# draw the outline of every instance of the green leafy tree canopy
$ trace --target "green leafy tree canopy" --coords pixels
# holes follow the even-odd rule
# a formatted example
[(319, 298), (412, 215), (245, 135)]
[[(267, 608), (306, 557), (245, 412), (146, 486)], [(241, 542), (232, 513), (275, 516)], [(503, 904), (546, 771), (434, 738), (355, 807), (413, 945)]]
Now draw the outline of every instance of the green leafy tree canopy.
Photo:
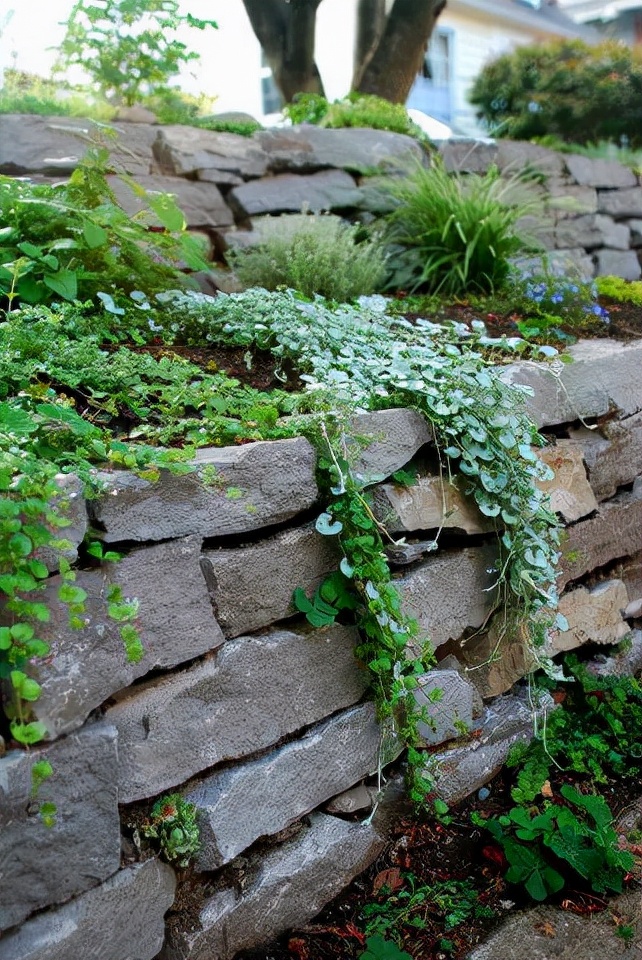
[(186, 26), (201, 30), (217, 26), (214, 21), (197, 19), (190, 14), (180, 14), (178, 0), (77, 0), (66, 23), (67, 31), (59, 51), (58, 72), (78, 64), (90, 75), (94, 88), (107, 99), (131, 105), (143, 95), (162, 91), (185, 63), (199, 59), (199, 54), (190, 50), (176, 35), (179, 28)]

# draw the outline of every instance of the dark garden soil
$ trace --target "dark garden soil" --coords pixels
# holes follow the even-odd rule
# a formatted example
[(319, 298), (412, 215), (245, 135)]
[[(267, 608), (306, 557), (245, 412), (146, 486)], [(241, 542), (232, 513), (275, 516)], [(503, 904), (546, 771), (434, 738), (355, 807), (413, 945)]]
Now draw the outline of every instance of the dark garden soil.
[[(534, 903), (525, 894), (502, 879), (506, 866), (501, 850), (486, 832), (470, 823), (473, 810), (485, 817), (499, 816), (514, 805), (510, 797), (508, 776), (501, 773), (484, 790), (456, 806), (441, 821), (425, 815), (400, 817), (384, 852), (309, 924), (286, 934), (264, 948), (240, 954), (238, 960), (356, 960), (364, 950), (367, 918), (364, 914), (376, 903), (392, 917), (395, 903), (403, 910), (408, 901), (398, 895), (423, 886), (437, 888), (435, 897), (427, 894), (405, 918), (401, 911), (385, 933), (386, 939), (397, 941), (414, 960), (461, 960), (511, 912)], [(586, 889), (579, 889), (571, 879), (559, 895), (549, 901), (571, 912), (585, 916), (609, 910), (609, 900)], [(606, 787), (604, 794), (617, 817), (639, 796), (640, 784), (627, 785), (619, 781)], [(456, 923), (457, 902), (462, 903), (461, 889), (469, 891), (470, 914)], [(452, 906), (440, 899), (439, 893), (453, 884)], [(558, 790), (566, 778), (551, 781), (552, 799), (559, 798)], [(642, 848), (629, 845), (635, 854), (642, 854)], [(639, 885), (639, 879), (632, 877), (626, 883)], [(614, 927), (621, 919), (612, 913)]]

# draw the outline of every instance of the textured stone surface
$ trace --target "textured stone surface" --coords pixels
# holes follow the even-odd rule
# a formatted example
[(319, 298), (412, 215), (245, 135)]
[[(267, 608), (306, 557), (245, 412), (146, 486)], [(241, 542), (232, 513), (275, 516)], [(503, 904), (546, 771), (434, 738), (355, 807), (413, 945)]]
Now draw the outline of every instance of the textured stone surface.
[(631, 170), (614, 161), (609, 161), (601, 159), (593, 159), (579, 155), (567, 155), (564, 159), (567, 170), (579, 185), (610, 189), (637, 186), (637, 178)]
[(642, 410), (642, 380), (638, 374), (642, 363), (642, 343), (625, 344), (610, 340), (580, 341), (566, 350), (574, 362), (561, 366), (523, 362), (511, 365), (501, 370), (500, 377), (507, 382), (526, 385), (534, 389), (534, 396), (526, 399), (526, 409), (539, 427), (575, 421), (581, 417), (601, 417), (616, 409), (621, 418), (630, 416)]
[(347, 172), (340, 170), (328, 170), (308, 175), (284, 174), (246, 183), (241, 186), (233, 188), (229, 196), (230, 203), (241, 216), (249, 216), (287, 211), (299, 212), (303, 209), (316, 213), (320, 211), (358, 207), (362, 196), (354, 180)]
[(558, 610), (567, 620), (570, 628), (566, 631), (556, 631), (545, 648), (546, 655), (553, 656), (558, 653), (576, 648), (586, 643), (616, 644), (630, 631), (622, 616), (622, 611), (627, 607), (628, 597), (626, 588), (621, 580), (609, 580), (599, 584), (591, 590), (583, 587), (570, 591), (560, 598)]
[(600, 191), (598, 195), (598, 210), (615, 218), (630, 217), (642, 217), (642, 187), (636, 186), (624, 189), (605, 191)]
[(365, 483), (372, 483), (384, 479), (408, 463), (423, 445), (432, 441), (432, 435), (426, 419), (416, 410), (398, 408), (359, 415), (352, 419), (346, 436), (347, 457), (356, 476)]
[(374, 804), (377, 796), (378, 791), (376, 787), (360, 784), (336, 796), (326, 805), (325, 809), (328, 813), (335, 814), (349, 814), (357, 811), (371, 808)]
[(395, 582), (403, 597), (405, 612), (418, 621), (420, 632), (426, 635), (435, 647), (459, 637), (467, 627), (481, 627), (493, 605), (495, 595), (489, 590), (497, 578), (491, 569), (496, 561), (495, 547), (480, 547), (440, 553), (429, 559)]
[(227, 132), (219, 132), (183, 126), (168, 126), (159, 131), (152, 147), (154, 157), (161, 171), (168, 174), (186, 177), (200, 176), (202, 172), (208, 172), (211, 179), (211, 171), (222, 171), (245, 177), (262, 177), (267, 169), (267, 158), (255, 139)]
[(202, 847), (197, 860), (198, 870), (212, 870), (230, 861), (260, 837), (275, 834), (340, 791), (346, 789), (390, 760), (401, 750), (399, 745), (383, 748), (380, 728), (376, 720), (374, 704), (370, 703), (354, 708), (312, 728), (305, 736), (257, 760), (234, 766), (211, 776), (184, 794), (198, 809)]
[(605, 246), (619, 250), (628, 251), (631, 233), (627, 225), (621, 224), (616, 224), (611, 217), (600, 214), (591, 214), (559, 221), (555, 229), (555, 245), (559, 248), (566, 248), (578, 246), (587, 249), (592, 249)]
[(556, 180), (552, 179), (546, 185), (547, 195), (547, 209), (553, 213), (558, 221), (576, 215), (596, 213), (598, 209), (598, 196), (595, 188), (576, 185), (563, 180)]
[(535, 668), (536, 662), (520, 628), (512, 624), (506, 624), (501, 613), (494, 617), (488, 630), (484, 633), (471, 639), (462, 645), (457, 655), (469, 669), (468, 676), (483, 698), (490, 698), (508, 692), (514, 684)]
[[(11, 751), (0, 760), (0, 930), (17, 924), (35, 910), (64, 901), (101, 882), (118, 869), (120, 858), (120, 829), (118, 811), (116, 730), (112, 727), (101, 724), (92, 726), (59, 742), (33, 752)], [(39, 760), (47, 760), (54, 772), (41, 786), (36, 800), (31, 799), (33, 764)], [(39, 804), (46, 801), (55, 803), (58, 811), (53, 826), (46, 827), (38, 815)], [(7, 948), (7, 938), (0, 940), (0, 958), (13, 960), (22, 955)]]
[(50, 546), (40, 546), (33, 554), (45, 564), (50, 572), (58, 571), (60, 555), (71, 563), (76, 561), (79, 547), (87, 531), (88, 520), (86, 504), (83, 493), (83, 482), (74, 474), (58, 474), (55, 478), (55, 482), (60, 492), (52, 502), (53, 509), (65, 522), (64, 526), (48, 526), (56, 540), (68, 541), (69, 545), (59, 551)]
[[(639, 888), (609, 899), (609, 909), (590, 916), (574, 914), (555, 905), (542, 905), (521, 910), (510, 917), (494, 931), (487, 941), (475, 947), (467, 956), (466, 960), (624, 960), (642, 960), (641, 940), (642, 924)], [(623, 918), (624, 925), (633, 927), (633, 942), (623, 945), (622, 937), (617, 935), (617, 928), (612, 917)]]
[(226, 636), (232, 637), (261, 628), (296, 613), (292, 600), (293, 591), (300, 586), (309, 596), (326, 576), (338, 568), (342, 554), (336, 539), (323, 536), (316, 532), (314, 524), (285, 531), (271, 538), (243, 547), (206, 551), (201, 562), (218, 620)]
[(120, 871), (98, 887), (57, 909), (45, 912), (30, 920), (20, 929), (0, 940), (0, 960), (152, 960), (161, 948), (164, 940), (164, 914), (174, 901), (175, 875), (169, 866), (156, 860), (149, 860)]
[(281, 738), (358, 701), (366, 690), (367, 678), (354, 661), (355, 631), (349, 628), (336, 625), (329, 628), (296, 633), (281, 631), (228, 641), (213, 657), (192, 667), (128, 690), (106, 711), (110, 721), (119, 729), (120, 799), (124, 802), (151, 796), (225, 760), (240, 758), (277, 743)]
[[(424, 745), (433, 746), (461, 736), (473, 728), (473, 687), (455, 670), (440, 669), (431, 671), (417, 678), (418, 686), (412, 693), (418, 708), (425, 711), (429, 719), (420, 721), (418, 728), (418, 733)], [(436, 694), (438, 698), (433, 701)]]
[(619, 250), (604, 249), (596, 251), (596, 276), (607, 276), (614, 275), (630, 281), (638, 280), (642, 274), (642, 270), (636, 253), (632, 250)]
[(198, 451), (195, 473), (177, 477), (163, 470), (160, 481), (152, 482), (123, 471), (100, 475), (107, 489), (101, 499), (92, 503), (93, 516), (104, 530), (103, 539), (108, 542), (131, 540), (157, 540), (194, 534), (210, 537), (239, 533), (282, 522), (313, 505), (318, 495), (314, 476), (316, 456), (312, 446), (303, 438), (267, 442), (262, 441), (236, 447), (208, 448)]
[(374, 489), (374, 512), (391, 533), (412, 532), (437, 528), (455, 529), (471, 534), (480, 534), (494, 529), (493, 522), (482, 514), (473, 499), (463, 496), (455, 483), (446, 483), (436, 476), (419, 476), (413, 486), (404, 486), (394, 483), (385, 483)]
[(92, 126), (92, 122), (70, 117), (51, 117), (12, 115), (2, 115), (0, 119), (0, 173), (12, 176), (30, 173), (54, 176), (72, 172), (88, 147), (87, 137)]
[(400, 166), (407, 167), (423, 160), (425, 155), (419, 143), (413, 137), (388, 131), (361, 128), (325, 129), (311, 124), (294, 128), (257, 131), (253, 138), (268, 156), (270, 169), (279, 172), (304, 172), (327, 167), (331, 167), (358, 172), (375, 168), (382, 170), (396, 169)]
[(642, 670), (642, 630), (632, 630), (631, 635), (631, 640), (630, 644), (623, 645), (623, 650), (609, 657), (601, 656), (597, 657), (587, 665), (589, 671), (598, 676), (635, 676)]
[(584, 459), (588, 468), (591, 487), (599, 501), (613, 496), (619, 487), (632, 483), (638, 476), (642, 475), (642, 413), (622, 420), (609, 420), (597, 430), (592, 430), (582, 427), (570, 431), (570, 437), (582, 445)]
[(583, 450), (581, 445), (571, 440), (559, 440), (553, 445), (537, 450), (539, 458), (552, 468), (555, 474), (551, 481), (538, 481), (539, 488), (548, 494), (550, 499), (550, 508), (557, 513), (568, 523), (573, 522), (593, 512), (598, 506), (593, 490), (588, 480), (583, 458)]
[(560, 589), (568, 582), (579, 578), (588, 572), (620, 558), (635, 554), (642, 550), (642, 487), (638, 484), (632, 492), (621, 494), (609, 501), (601, 504), (599, 510), (595, 516), (577, 523), (568, 528), (567, 537), (562, 545), (561, 572), (558, 584)]
[(508, 175), (522, 175), (527, 171), (546, 175), (548, 177), (561, 177), (564, 172), (564, 159), (559, 153), (541, 146), (527, 142), (518, 142), (500, 139), (497, 143), (497, 165), (502, 172)]
[[(526, 697), (521, 694), (499, 697), (487, 707), (480, 731), (480, 735), (463, 746), (455, 746), (432, 755), (425, 772), (434, 781), (436, 794), (450, 804), (457, 803), (485, 784), (501, 769), (512, 746), (519, 741), (527, 742), (533, 738), (534, 720), (533, 710)], [(555, 706), (547, 693), (539, 702), (537, 713), (540, 719)]]
[[(82, 616), (86, 626), (80, 631), (69, 626), (69, 608), (58, 599), (59, 577), (49, 578), (43, 598), (51, 611), (51, 620), (39, 626), (39, 636), (51, 644), (51, 652), (45, 661), (34, 661), (27, 671), (42, 684), (42, 695), (34, 705), (34, 713), (45, 724), (51, 736), (58, 736), (81, 725), (91, 710), (103, 703), (109, 696), (155, 668), (167, 668), (201, 655), (219, 646), (225, 638), (215, 619), (206, 584), (200, 569), (200, 537), (189, 537), (133, 551), (117, 563), (92, 571), (80, 571), (75, 584), (87, 592), (88, 598)], [(144, 656), (136, 663), (128, 661), (120, 632), (120, 624), (107, 615), (107, 596), (111, 583), (120, 586), (124, 598), (138, 600), (138, 612), (134, 621), (144, 649)]]
[(474, 173), (485, 174), (490, 166), (497, 163), (498, 147), (496, 143), (486, 143), (481, 141), (469, 140), (449, 139), (439, 144), (439, 150), (447, 170), (465, 173)]
[(200, 915), (200, 930), (189, 929), (181, 934), (172, 934), (158, 960), (231, 960), (238, 951), (265, 943), (284, 930), (301, 925), (311, 918), (355, 876), (369, 865), (382, 849), (384, 843), (374, 826), (348, 822), (323, 814), (314, 814), (310, 819), (311, 825), (303, 830), (293, 839), (274, 849), (255, 865), (253, 875), (241, 894), (231, 888), (221, 890), (205, 903)]
[[(148, 191), (170, 193), (175, 197), (189, 227), (223, 227), (233, 224), (234, 218), (215, 183), (200, 183), (182, 178), (157, 175), (139, 175), (136, 179), (138, 184)], [(117, 177), (110, 177), (109, 182), (122, 208), (132, 216), (149, 207), (136, 195), (126, 183)]]

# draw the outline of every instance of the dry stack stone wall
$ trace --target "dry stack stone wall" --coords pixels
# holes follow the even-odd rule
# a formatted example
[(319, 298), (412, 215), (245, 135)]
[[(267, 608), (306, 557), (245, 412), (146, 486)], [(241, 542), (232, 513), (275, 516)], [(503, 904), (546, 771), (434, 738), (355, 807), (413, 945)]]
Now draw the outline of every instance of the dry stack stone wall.
[[(189, 476), (163, 475), (156, 483), (119, 471), (103, 474), (104, 496), (86, 503), (78, 486), (61, 478), (61, 494), (77, 546), (89, 524), (125, 555), (121, 562), (78, 572), (77, 582), (90, 596), (82, 632), (68, 628), (66, 611), (56, 600), (57, 573), (47, 584), (53, 619), (41, 629), (53, 647), (49, 658), (32, 671), (44, 690), (34, 709), (49, 731), (49, 741), (28, 754), (12, 750), (0, 759), (0, 858), (6, 866), (0, 880), (0, 960), (128, 960), (134, 943), (139, 960), (223, 960), (311, 917), (383, 848), (385, 815), (366, 823), (375, 792), (373, 774), (399, 756), (400, 746), (390, 734), (382, 735), (366, 691), (366, 676), (354, 660), (355, 632), (350, 626), (310, 629), (291, 606), (292, 591), (300, 585), (310, 592), (339, 562), (334, 542), (316, 533), (312, 520), (321, 507), (315, 479), (315, 451), (304, 438), (203, 450)], [(533, 665), (519, 635), (498, 639), (491, 611), (495, 535), (473, 503), (430, 471), (431, 441), (427, 425), (415, 411), (399, 409), (356, 417), (354, 455), (360, 472), (387, 476), (412, 463), (419, 483), (407, 489), (387, 479), (374, 488), (375, 509), (408, 543), (390, 555), (407, 609), (431, 638), (440, 663), (423, 678), (416, 697), (428, 705), (434, 723), (423, 728), (428, 770), (441, 797), (453, 803), (484, 784), (500, 769), (512, 743), (531, 737), (534, 717), (521, 680)], [(635, 629), (642, 605), (642, 386), (639, 379), (642, 345), (599, 340), (571, 347), (572, 364), (557, 368), (522, 362), (502, 370), (502, 378), (532, 386), (531, 416), (552, 440), (540, 453), (557, 475), (546, 487), (568, 530), (563, 547), (561, 608), (570, 626), (550, 640), (551, 655), (589, 643), (604, 646), (600, 670), (631, 671), (642, 666), (642, 631)], [(203, 896), (196, 913), (185, 910), (172, 868), (152, 858), (139, 863), (131, 840), (121, 840), (121, 826), (142, 803), (177, 789), (197, 806), (203, 846), (190, 872)], [(111, 582), (140, 603), (138, 622), (146, 656), (130, 664), (102, 601)], [(49, 759), (55, 771), (40, 797), (58, 804), (55, 826), (44, 827), (30, 798), (33, 759)], [(426, 552), (436, 528), (443, 526), (439, 551)], [(629, 651), (614, 655), (613, 646), (630, 633)], [(424, 699), (437, 686), (444, 691), (438, 704)], [(538, 711), (552, 709), (544, 698)]]
[[(350, 219), (369, 221), (391, 209), (384, 182), (417, 164), (429, 162), (427, 153), (413, 138), (389, 132), (365, 129), (323, 129), (313, 126), (261, 130), (249, 137), (188, 127), (116, 122), (119, 140), (109, 144), (118, 167), (135, 177), (144, 188), (175, 193), (190, 228), (207, 235), (212, 259), (221, 261), (228, 246), (252, 244), (264, 237), (272, 217), (307, 211), (332, 211)], [(508, 177), (528, 170), (540, 185), (542, 221), (536, 231), (554, 271), (579, 273), (583, 278), (611, 274), (628, 279), (639, 279), (642, 247), (642, 188), (639, 177), (620, 163), (559, 153), (526, 142), (449, 140), (438, 147), (449, 170), (485, 174), (493, 165)], [(72, 173), (96, 128), (90, 122), (72, 118), (0, 115), (0, 173), (54, 180)], [(115, 175), (111, 183), (120, 203), (133, 215), (142, 208), (142, 201)], [(202, 281), (205, 287), (230, 287), (230, 277), (216, 270)]]
[[(308, 919), (375, 858), (385, 843), (385, 823), (398, 799), (398, 782), (390, 777), (376, 816), (370, 818), (378, 772), (399, 757), (400, 744), (378, 725), (364, 674), (354, 659), (355, 629), (339, 625), (313, 631), (291, 607), (295, 587), (311, 591), (339, 563), (335, 542), (316, 533), (313, 521), (322, 508), (315, 476), (316, 456), (307, 439), (294, 439), (202, 450), (189, 475), (164, 474), (155, 483), (120, 470), (103, 474), (103, 497), (88, 502), (74, 478), (60, 477), (62, 507), (70, 518), (71, 561), (89, 526), (124, 555), (119, 563), (77, 571), (77, 584), (89, 594), (83, 630), (72, 630), (57, 597), (56, 557), (48, 554), (50, 622), (41, 626), (52, 653), (32, 670), (43, 690), (34, 710), (48, 730), (48, 740), (29, 753), (13, 750), (0, 757), (0, 960), (224, 960)], [(352, 422), (354, 466), (363, 475), (387, 477), (374, 488), (375, 509), (407, 542), (389, 555), (404, 602), (435, 646), (438, 666), (423, 677), (416, 698), (428, 704), (433, 722), (423, 728), (427, 770), (444, 800), (457, 801), (485, 783), (501, 768), (511, 744), (532, 736), (533, 714), (522, 679), (534, 664), (518, 635), (499, 638), (491, 611), (496, 535), (472, 502), (434, 475), (430, 431), (419, 413), (402, 409), (363, 415)], [(547, 492), (567, 527), (561, 568), (562, 606), (570, 628), (550, 638), (551, 655), (589, 643), (604, 647), (595, 670), (631, 673), (642, 665), (642, 478), (642, 345), (601, 340), (570, 347), (570, 365), (519, 363), (502, 369), (501, 377), (531, 386), (530, 414), (551, 441), (540, 453), (556, 472)], [(286, 177), (323, 186), (323, 197), (364, 196), (357, 167), (386, 166), (392, 147), (418, 157), (414, 141), (369, 131), (268, 131), (251, 140), (137, 125), (127, 133), (131, 172), (144, 179), (152, 162), (175, 163), (175, 178), (153, 181), (178, 193), (194, 191), (192, 225), (220, 231), (249, 214), (248, 189), (260, 183), (280, 190)], [(167, 791), (179, 791), (197, 806), (203, 849), (186, 877), (155, 858), (141, 860), (124, 825)], [(1, 168), (50, 176), (73, 167), (71, 121), (1, 117)], [(145, 651), (142, 661), (130, 664), (103, 601), (112, 582), (140, 603), (137, 621)], [(30, 793), (34, 759), (48, 759), (54, 771), (38, 795), (59, 808), (53, 827), (44, 826)], [(409, 489), (396, 485), (390, 475), (412, 464), (419, 482)], [(615, 653), (614, 644), (631, 635), (627, 652)], [(435, 529), (443, 527), (439, 551), (432, 551)], [(427, 700), (435, 686), (444, 691), (438, 703)], [(545, 697), (535, 707), (542, 714), (553, 707)], [(611, 184), (611, 192), (639, 189)]]

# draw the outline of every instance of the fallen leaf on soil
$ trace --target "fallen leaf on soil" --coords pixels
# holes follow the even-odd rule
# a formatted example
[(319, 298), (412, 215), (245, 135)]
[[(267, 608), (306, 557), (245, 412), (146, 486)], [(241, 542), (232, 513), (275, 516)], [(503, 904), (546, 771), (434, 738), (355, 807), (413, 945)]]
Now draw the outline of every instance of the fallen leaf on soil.
[(403, 881), (401, 877), (399, 868), (389, 868), (379, 872), (375, 878), (373, 883), (372, 894), (377, 895), (385, 886), (392, 894), (403, 887)]
[(543, 921), (534, 925), (534, 929), (539, 933), (545, 936), (550, 937), (556, 937), (556, 932), (555, 927), (548, 921)]
[(309, 960), (309, 950), (305, 940), (298, 938), (291, 938), (288, 943), (288, 950), (296, 960)]
[(543, 797), (549, 798), (553, 797), (553, 791), (549, 780), (545, 780), (541, 788), (541, 793)]

